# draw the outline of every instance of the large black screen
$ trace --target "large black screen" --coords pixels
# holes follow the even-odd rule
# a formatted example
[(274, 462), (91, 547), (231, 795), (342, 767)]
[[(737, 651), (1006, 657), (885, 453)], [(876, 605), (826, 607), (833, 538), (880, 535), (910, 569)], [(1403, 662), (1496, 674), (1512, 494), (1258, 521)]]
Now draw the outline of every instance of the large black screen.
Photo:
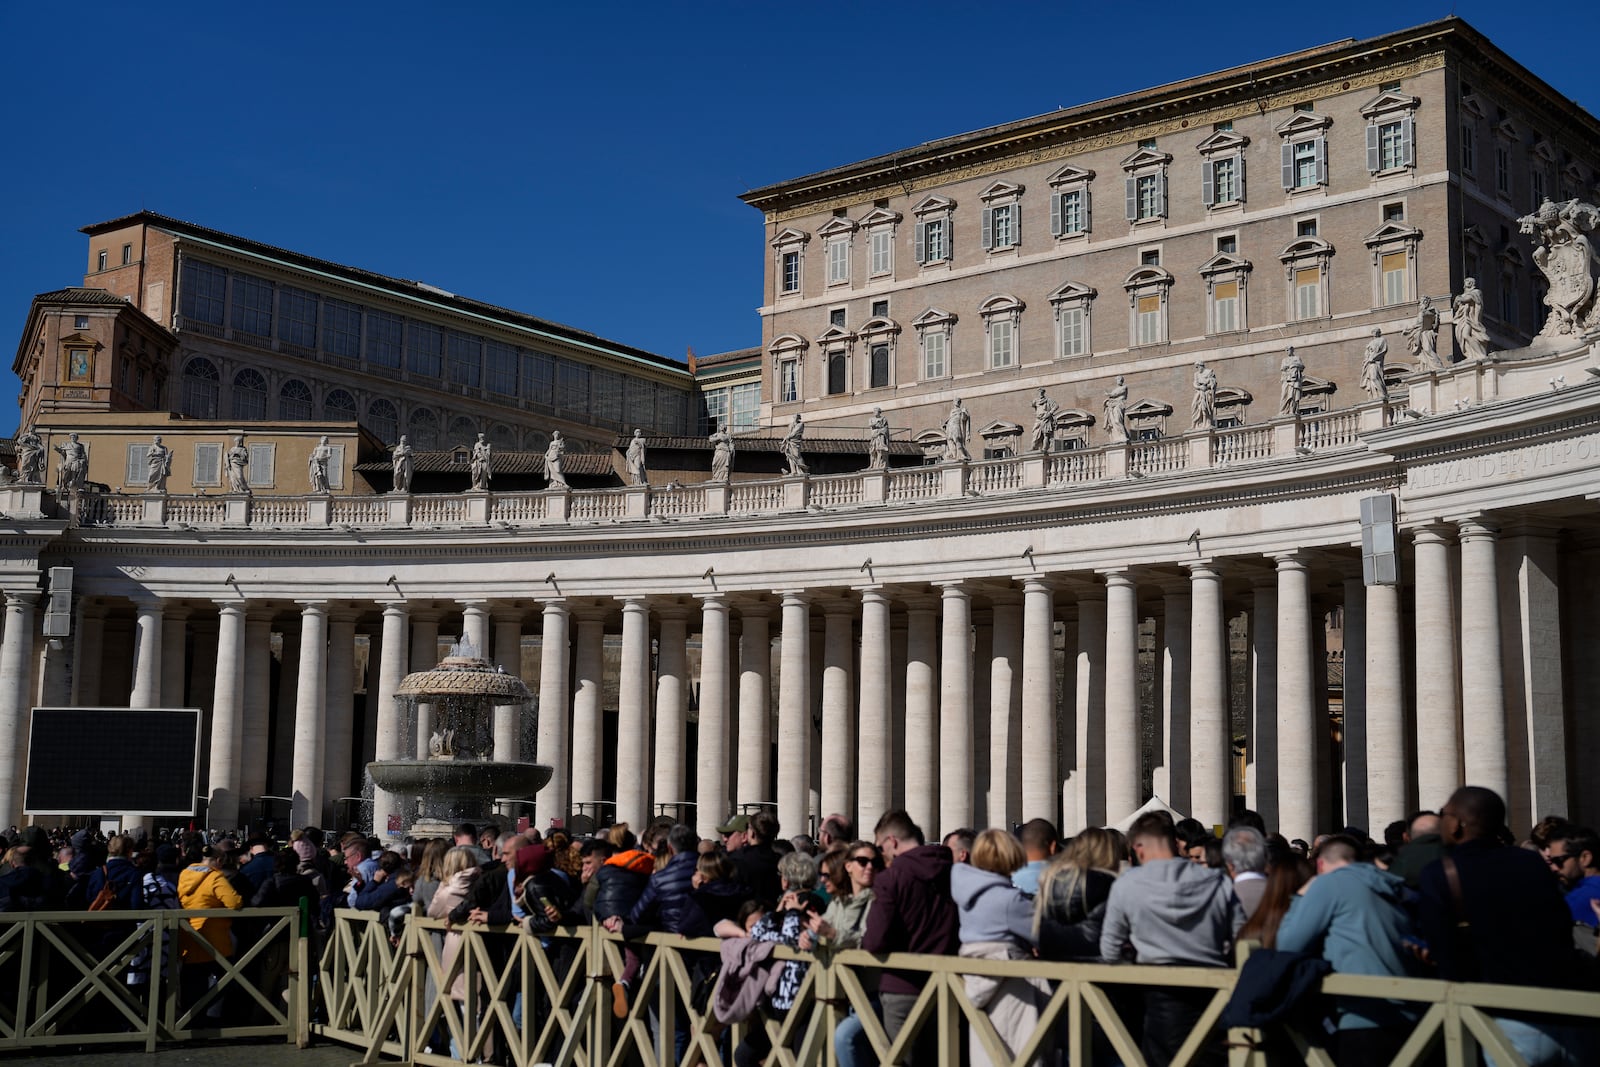
[(37, 708), (32, 711), (24, 811), (43, 814), (136, 814), (185, 816), (194, 814), (200, 712), (193, 709)]

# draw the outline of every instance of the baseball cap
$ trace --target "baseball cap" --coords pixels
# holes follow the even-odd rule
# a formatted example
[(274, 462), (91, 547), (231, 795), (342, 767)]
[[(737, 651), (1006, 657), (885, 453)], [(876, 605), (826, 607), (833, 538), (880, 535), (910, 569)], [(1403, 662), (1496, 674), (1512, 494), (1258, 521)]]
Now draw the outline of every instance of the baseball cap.
[(743, 832), (748, 829), (749, 821), (747, 816), (743, 814), (734, 814), (725, 823), (714, 828), (718, 834), (727, 834)]

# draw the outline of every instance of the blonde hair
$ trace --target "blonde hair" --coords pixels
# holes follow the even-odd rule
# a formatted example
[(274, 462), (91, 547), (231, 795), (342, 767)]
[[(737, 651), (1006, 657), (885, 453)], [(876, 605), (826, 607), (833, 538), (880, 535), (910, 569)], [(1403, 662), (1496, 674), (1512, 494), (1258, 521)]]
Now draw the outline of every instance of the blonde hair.
[(973, 867), (1008, 877), (1027, 864), (1027, 857), (1020, 842), (1009, 832), (994, 827), (980, 832), (972, 845), (970, 860)]
[(440, 880), (445, 881), (460, 872), (477, 866), (476, 855), (472, 849), (464, 846), (456, 846), (449, 849), (444, 858)]
[(443, 863), (451, 844), (443, 838), (435, 838), (428, 841), (423, 850), (418, 866), (417, 873), (420, 878), (441, 883), (445, 877), (442, 873)]
[(1044, 912), (1051, 902), (1054, 884), (1058, 878), (1065, 878), (1065, 897), (1070, 902), (1080, 891), (1080, 885), (1089, 870), (1101, 870), (1115, 877), (1121, 864), (1119, 835), (1116, 831), (1091, 826), (1073, 837), (1042, 871), (1036, 896), (1033, 929), (1034, 940), (1038, 940)]

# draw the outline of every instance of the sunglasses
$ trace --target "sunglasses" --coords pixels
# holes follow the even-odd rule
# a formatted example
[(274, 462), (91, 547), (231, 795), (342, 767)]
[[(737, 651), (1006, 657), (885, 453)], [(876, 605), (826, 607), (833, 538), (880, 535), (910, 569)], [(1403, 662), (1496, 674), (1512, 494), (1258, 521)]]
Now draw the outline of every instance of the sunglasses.
[(1569, 859), (1574, 858), (1574, 854), (1562, 854), (1558, 855), (1553, 853), (1547, 856), (1547, 862), (1550, 867), (1555, 868), (1559, 868)]
[(854, 856), (845, 861), (849, 864), (871, 867), (875, 862), (875, 858), (867, 856)]

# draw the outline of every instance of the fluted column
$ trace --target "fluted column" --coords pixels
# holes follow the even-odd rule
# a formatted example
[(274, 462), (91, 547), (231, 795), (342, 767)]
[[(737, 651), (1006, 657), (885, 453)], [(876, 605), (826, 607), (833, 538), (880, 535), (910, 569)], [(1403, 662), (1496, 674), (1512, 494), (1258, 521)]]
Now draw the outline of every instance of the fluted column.
[(939, 815), (940, 753), (936, 704), (935, 672), (938, 634), (936, 619), (937, 600), (928, 596), (907, 597), (907, 652), (904, 712), (905, 808), (913, 820), (928, 833)]
[(648, 684), (650, 672), (649, 608), (643, 597), (627, 597), (622, 602), (622, 641), (618, 705), (617, 784), (616, 794), (617, 818), (636, 828), (644, 828), (650, 817), (649, 785), (646, 775), (650, 729)]
[[(437, 612), (417, 612), (412, 615), (410, 669), (413, 672), (432, 670), (437, 665), (440, 657), (438, 652), (440, 619)], [(427, 759), (430, 755), (430, 741), (433, 731), (434, 705), (430, 703), (418, 703), (415, 707), (416, 718), (414, 739), (417, 759)]]
[(535, 760), (552, 768), (551, 780), (535, 796), (534, 826), (542, 829), (550, 825), (552, 819), (565, 817), (569, 810), (570, 768), (569, 743), (569, 639), (570, 615), (564, 600), (557, 598), (543, 602), (536, 749)]
[(331, 612), (328, 620), (329, 644), (327, 664), (325, 669), (326, 691), (324, 714), (325, 739), (323, 795), (325, 826), (337, 826), (336, 809), (337, 802), (353, 793), (351, 768), (354, 754), (354, 668), (356, 613), (350, 609)]
[(1013, 815), (1021, 821), (1041, 817), (1053, 821), (1060, 816), (1062, 778), (1057, 760), (1056, 672), (1054, 658), (1054, 617), (1052, 588), (1042, 578), (1028, 577), (1023, 584), (1021, 671), (1020, 770), (1021, 781), (1020, 810)]
[(324, 740), (327, 674), (327, 606), (325, 602), (315, 601), (302, 604), (292, 775), (291, 826), (302, 827), (319, 823), (323, 813)]
[(204, 704), (197, 696), (191, 701), (186, 696), (186, 661), (189, 609), (181, 606), (166, 607), (162, 612), (161, 671), (158, 706), (179, 707)]
[(656, 804), (679, 803), (687, 800), (686, 770), (687, 614), (680, 608), (668, 608), (659, 612), (660, 622), (657, 668), (654, 780), (654, 795)]
[[(986, 821), (989, 825), (1006, 827), (1034, 816), (1023, 816), (1023, 711), (1025, 670), (1023, 604), (1014, 592), (992, 597), (992, 632), (989, 661), (989, 773)], [(1047, 750), (1053, 769), (1054, 702), (1047, 711), (1052, 740)], [(1055, 806), (1052, 802), (1041, 817), (1056, 819)], [(1045, 606), (1049, 607), (1049, 590), (1045, 591)], [(1053, 684), (1054, 664), (1048, 674)], [(1052, 782), (1047, 788), (1054, 795)], [(1051, 698), (1055, 686), (1049, 685)], [(1053, 770), (1046, 772), (1053, 780)]]
[[(495, 705), (493, 724), (494, 758), (498, 761), (517, 762), (522, 760), (522, 719), (525, 705), (518, 703)], [(494, 660), (506, 673), (522, 677), (521, 639), (522, 635), (522, 618), (519, 612), (509, 611), (493, 617)]]
[[(404, 758), (411, 754), (405, 751), (402, 714), (395, 696), (407, 672), (409, 616), (408, 607), (404, 601), (383, 602), (383, 625), (381, 641), (380, 671), (376, 687), (376, 696), (367, 712), (376, 716), (375, 759), (380, 761)], [(412, 799), (374, 787), (373, 833), (380, 835), (398, 832), (390, 824), (390, 816), (398, 816), (398, 830), (403, 830), (411, 815)]]
[(1492, 789), (1503, 798), (1508, 795), (1507, 742), (1497, 566), (1498, 528), (1479, 519), (1460, 523), (1461, 574), (1462, 746), (1467, 783)]
[(1125, 570), (1116, 570), (1104, 574), (1107, 589), (1105, 733), (1104, 740), (1105, 776), (1104, 821), (1121, 820), (1136, 811), (1143, 802), (1140, 779), (1141, 730), (1139, 720), (1138, 679), (1138, 620), (1136, 586)]
[(241, 803), (250, 804), (266, 792), (270, 737), (271, 614), (267, 609), (250, 608), (246, 616), (242, 674), (244, 681), (241, 773), (240, 778)]
[(161, 706), (163, 611), (163, 604), (158, 598), (146, 598), (136, 601), (135, 644), (133, 680), (129, 701), (129, 708), (155, 708)]
[(244, 745), (245, 650), (246, 644), (246, 607), (242, 601), (229, 601), (218, 604), (219, 618), (216, 681), (214, 691), (208, 781), (210, 790), (205, 824), (214, 827), (235, 827), (240, 825), (241, 776)]
[(462, 618), (462, 632), (460, 636), (473, 647), (475, 655), (486, 660), (490, 659), (490, 616), (486, 603), (481, 601), (466, 601), (461, 604)]
[(1400, 591), (1396, 585), (1365, 585), (1365, 672), (1366, 752), (1365, 763), (1368, 825), (1376, 832), (1390, 822), (1405, 817), (1408, 811), (1408, 742), (1405, 729), (1404, 687)]
[(1075, 766), (1071, 767), (1073, 797), (1078, 809), (1064, 820), (1063, 834), (1073, 834), (1086, 827), (1104, 825), (1107, 821), (1104, 801), (1105, 779), (1105, 733), (1107, 718), (1107, 610), (1106, 593), (1104, 587), (1087, 587), (1078, 593), (1078, 635), (1075, 662)]
[[(102, 658), (104, 646), (105, 606), (84, 597), (80, 602), (74, 649), (71, 703), (77, 706), (88, 707), (99, 706), (101, 701)], [(0, 802), (4, 802), (4, 796), (0, 794)]]
[(601, 743), (603, 735), (604, 635), (604, 613), (598, 609), (579, 609), (577, 613), (577, 638), (574, 662), (571, 779), (571, 806), (576, 815), (579, 805), (594, 804), (603, 800)]
[(22, 814), (25, 759), (26, 718), (29, 708), (29, 657), (33, 646), (36, 592), (5, 592), (4, 634), (0, 636), (0, 743), (6, 751), (0, 759), (0, 803), (6, 807), (0, 823), (21, 825), (24, 821)]
[(737, 803), (741, 806), (772, 802), (773, 798), (770, 768), (772, 732), (770, 698), (771, 676), (770, 608), (764, 602), (740, 606), (741, 630), (739, 652), (739, 758), (736, 786)]
[(1231, 806), (1231, 747), (1227, 674), (1227, 649), (1220, 574), (1210, 559), (1187, 563), (1191, 575), (1190, 662), (1190, 741), (1191, 809), (1194, 818), (1209, 826), (1227, 824)]
[(855, 608), (851, 601), (835, 600), (825, 605), (824, 660), (822, 683), (822, 730), (820, 778), (820, 808), (822, 815), (855, 811), (856, 793), (857, 744), (853, 685), (854, 647), (853, 632)]
[(777, 792), (778, 820), (785, 836), (808, 832), (810, 807), (810, 737), (811, 733), (809, 687), (809, 606), (805, 595), (797, 591), (782, 592), (781, 645), (777, 749), (779, 754)]
[(887, 764), (894, 762), (892, 739), (891, 616), (889, 600), (876, 585), (862, 589), (860, 660), (859, 751), (870, 754), (874, 761), (869, 772), (859, 776), (856, 824), (865, 834), (879, 817), (893, 807), (892, 780)]
[(1294, 553), (1275, 555), (1278, 583), (1277, 648), (1278, 658), (1277, 687), (1279, 832), (1290, 839), (1300, 838), (1309, 841), (1316, 835), (1317, 789), (1315, 698), (1312, 690), (1315, 676), (1312, 651), (1308, 564), (1304, 557)]
[(1162, 687), (1161, 696), (1163, 727), (1164, 794), (1160, 785), (1152, 785), (1166, 802), (1182, 813), (1191, 811), (1193, 806), (1193, 788), (1194, 730), (1191, 718), (1192, 654), (1192, 630), (1191, 591), (1183, 587), (1171, 587), (1164, 590), (1161, 651), (1162, 665)]
[(701, 838), (714, 839), (716, 826), (726, 817), (729, 804), (728, 762), (730, 714), (730, 645), (728, 605), (723, 595), (701, 595), (701, 641), (700, 686), (695, 808), (695, 825)]
[(1461, 772), (1461, 713), (1453, 588), (1447, 526), (1425, 526), (1414, 531), (1415, 609), (1416, 759), (1419, 805), (1437, 810), (1463, 782)]
[(1365, 589), (1361, 575), (1344, 577), (1343, 586), (1343, 747), (1344, 815), (1341, 825), (1369, 826), (1369, 779), (1367, 757), (1368, 711), (1367, 707), (1366, 656), (1367, 633)]

